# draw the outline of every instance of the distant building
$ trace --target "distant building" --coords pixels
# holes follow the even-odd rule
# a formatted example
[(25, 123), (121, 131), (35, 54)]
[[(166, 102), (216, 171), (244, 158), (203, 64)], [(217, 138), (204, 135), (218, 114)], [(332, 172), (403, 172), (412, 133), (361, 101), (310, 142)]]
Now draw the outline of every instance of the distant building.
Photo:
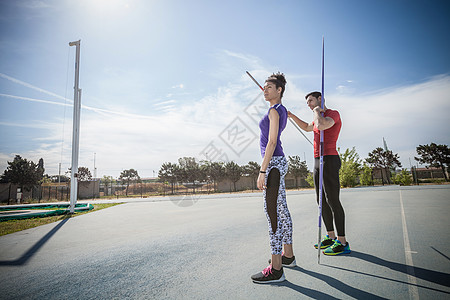
[[(411, 169), (411, 173), (419, 179), (444, 179), (445, 177), (443, 172), (441, 168), (436, 168), (431, 167), (427, 168), (413, 168)], [(448, 170), (446, 170), (447, 179), (448, 177)]]
[(381, 180), (382, 184), (390, 184), (391, 182), (391, 173), (389, 169), (387, 168), (373, 168), (373, 180)]

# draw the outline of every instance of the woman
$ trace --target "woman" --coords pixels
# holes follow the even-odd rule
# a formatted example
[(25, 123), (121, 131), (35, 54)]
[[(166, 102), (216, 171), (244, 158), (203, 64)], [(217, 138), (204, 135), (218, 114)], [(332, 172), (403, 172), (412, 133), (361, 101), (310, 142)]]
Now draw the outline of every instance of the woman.
[[(262, 119), (259, 124), (261, 130), (260, 141), (261, 154), (263, 158), (259, 176), (257, 182), (257, 187), (263, 191), (264, 203), (265, 212), (268, 220), (270, 243), (272, 257), (269, 263), (272, 263), (261, 272), (251, 276), (252, 282), (261, 283), (281, 282), (285, 280), (283, 266), (288, 267), (292, 267), (296, 266), (295, 256), (293, 255), (292, 242), (292, 220), (286, 202), (285, 183), (284, 178), (288, 169), (288, 164), (283, 152), (280, 139), (281, 132), (286, 128), (287, 118), (287, 110), (281, 103), (281, 99), (285, 90), (286, 80), (283, 73), (277, 73), (270, 76), (266, 81), (264, 87), (264, 99), (270, 103), (270, 107), (267, 113)], [(282, 247), (284, 244), (284, 253), (282, 256)]]

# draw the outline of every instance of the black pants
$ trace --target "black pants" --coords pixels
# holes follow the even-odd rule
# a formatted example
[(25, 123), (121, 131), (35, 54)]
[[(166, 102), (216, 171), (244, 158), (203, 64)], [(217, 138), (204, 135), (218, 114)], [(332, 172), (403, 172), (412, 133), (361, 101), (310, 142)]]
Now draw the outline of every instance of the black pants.
[[(328, 155), (323, 157), (323, 178), (322, 211), (322, 217), (327, 231), (334, 231), (333, 220), (336, 227), (338, 236), (345, 236), (345, 214), (339, 198), (340, 192), (339, 170), (341, 166), (341, 161), (339, 155)], [(314, 173), (314, 178), (317, 200), (319, 204), (319, 180), (320, 158), (315, 158)]]

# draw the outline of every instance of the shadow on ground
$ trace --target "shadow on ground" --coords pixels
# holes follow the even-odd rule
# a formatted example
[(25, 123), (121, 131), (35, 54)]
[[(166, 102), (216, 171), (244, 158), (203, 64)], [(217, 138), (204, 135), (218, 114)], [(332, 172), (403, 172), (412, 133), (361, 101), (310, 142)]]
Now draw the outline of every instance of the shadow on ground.
[(34, 245), (25, 253), (19, 258), (15, 260), (9, 261), (0, 261), (0, 266), (18, 266), (25, 265), (39, 250), (71, 217), (67, 217), (60, 222)]

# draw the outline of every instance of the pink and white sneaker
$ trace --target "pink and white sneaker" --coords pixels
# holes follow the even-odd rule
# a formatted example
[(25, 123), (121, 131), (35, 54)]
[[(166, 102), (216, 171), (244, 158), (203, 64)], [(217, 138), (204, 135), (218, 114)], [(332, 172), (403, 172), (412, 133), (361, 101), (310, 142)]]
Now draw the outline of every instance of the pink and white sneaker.
[(251, 280), (252, 279), (254, 283), (270, 283), (281, 282), (285, 280), (286, 280), (285, 277), (283, 269), (279, 270), (272, 268), (272, 265), (270, 265), (261, 272), (251, 276)]

